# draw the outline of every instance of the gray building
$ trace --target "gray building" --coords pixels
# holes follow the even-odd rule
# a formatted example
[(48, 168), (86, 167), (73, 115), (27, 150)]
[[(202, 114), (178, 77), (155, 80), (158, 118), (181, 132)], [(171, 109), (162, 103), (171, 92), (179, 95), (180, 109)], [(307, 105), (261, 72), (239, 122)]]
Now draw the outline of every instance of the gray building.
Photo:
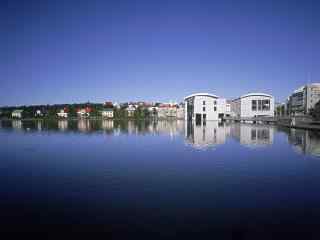
[(289, 98), (289, 113), (293, 115), (300, 115), (309, 114), (310, 111), (320, 99), (320, 83), (313, 83), (301, 87), (293, 92)]

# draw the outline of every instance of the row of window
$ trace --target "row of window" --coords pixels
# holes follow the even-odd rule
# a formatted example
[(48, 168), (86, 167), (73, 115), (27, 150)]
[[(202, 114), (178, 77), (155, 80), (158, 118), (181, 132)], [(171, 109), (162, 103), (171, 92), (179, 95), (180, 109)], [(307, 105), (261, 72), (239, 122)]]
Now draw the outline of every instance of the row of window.
[(252, 100), (252, 111), (269, 111), (270, 109), (270, 100)]
[[(215, 105), (214, 107), (214, 111), (217, 111), (217, 107)], [(203, 111), (205, 112), (206, 111), (206, 107), (203, 107)]]
[[(203, 101), (203, 105), (206, 105), (206, 101)], [(217, 105), (217, 101), (214, 101), (214, 105)]]

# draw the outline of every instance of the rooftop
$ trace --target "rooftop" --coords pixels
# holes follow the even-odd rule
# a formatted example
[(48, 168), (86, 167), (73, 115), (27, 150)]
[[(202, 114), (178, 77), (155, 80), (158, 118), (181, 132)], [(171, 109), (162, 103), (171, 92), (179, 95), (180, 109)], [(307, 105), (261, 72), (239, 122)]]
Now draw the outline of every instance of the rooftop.
[(220, 98), (216, 95), (207, 93), (195, 93), (193, 94), (192, 94), (188, 96), (187, 96), (183, 99), (185, 100), (192, 97), (199, 96), (206, 96), (216, 98)]
[(249, 93), (241, 96), (240, 98), (243, 98), (253, 96), (264, 96), (268, 97), (273, 98), (273, 96), (265, 93), (260, 93), (256, 92), (258, 93)]

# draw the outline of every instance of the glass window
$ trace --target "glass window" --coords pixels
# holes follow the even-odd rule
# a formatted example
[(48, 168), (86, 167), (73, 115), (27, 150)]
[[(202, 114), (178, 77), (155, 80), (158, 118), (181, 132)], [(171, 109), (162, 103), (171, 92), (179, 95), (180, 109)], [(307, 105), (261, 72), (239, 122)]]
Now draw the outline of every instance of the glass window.
[(256, 100), (252, 100), (252, 111), (256, 111), (257, 109), (257, 101)]
[(207, 110), (205, 109), (207, 108), (203, 107), (203, 111)]
[(203, 105), (206, 105), (206, 103), (207, 102), (203, 101)]
[(262, 110), (267, 111), (271, 110), (270, 109), (270, 100), (262, 100)]
[(217, 103), (217, 101), (214, 101), (214, 105), (218, 104)]
[(215, 105), (214, 110), (215, 111), (217, 111), (217, 107)]
[(262, 100), (258, 100), (258, 110), (261, 111), (262, 109)]

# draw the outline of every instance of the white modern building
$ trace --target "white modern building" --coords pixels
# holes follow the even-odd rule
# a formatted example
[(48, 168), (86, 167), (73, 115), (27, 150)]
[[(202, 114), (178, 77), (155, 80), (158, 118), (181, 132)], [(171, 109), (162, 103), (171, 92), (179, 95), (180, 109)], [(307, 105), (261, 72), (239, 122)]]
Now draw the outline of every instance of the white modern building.
[(226, 100), (219, 97), (213, 94), (205, 93), (197, 93), (188, 96), (184, 98), (185, 104), (185, 120), (189, 120), (187, 121), (193, 120), (197, 122), (203, 122), (208, 120), (208, 121), (212, 120), (217, 121), (220, 117), (224, 115), (226, 110)]
[(274, 97), (268, 94), (262, 93), (251, 93), (244, 95), (236, 99), (231, 102), (231, 110), (235, 116), (243, 118), (249, 118), (263, 116), (273, 117), (274, 115)]

